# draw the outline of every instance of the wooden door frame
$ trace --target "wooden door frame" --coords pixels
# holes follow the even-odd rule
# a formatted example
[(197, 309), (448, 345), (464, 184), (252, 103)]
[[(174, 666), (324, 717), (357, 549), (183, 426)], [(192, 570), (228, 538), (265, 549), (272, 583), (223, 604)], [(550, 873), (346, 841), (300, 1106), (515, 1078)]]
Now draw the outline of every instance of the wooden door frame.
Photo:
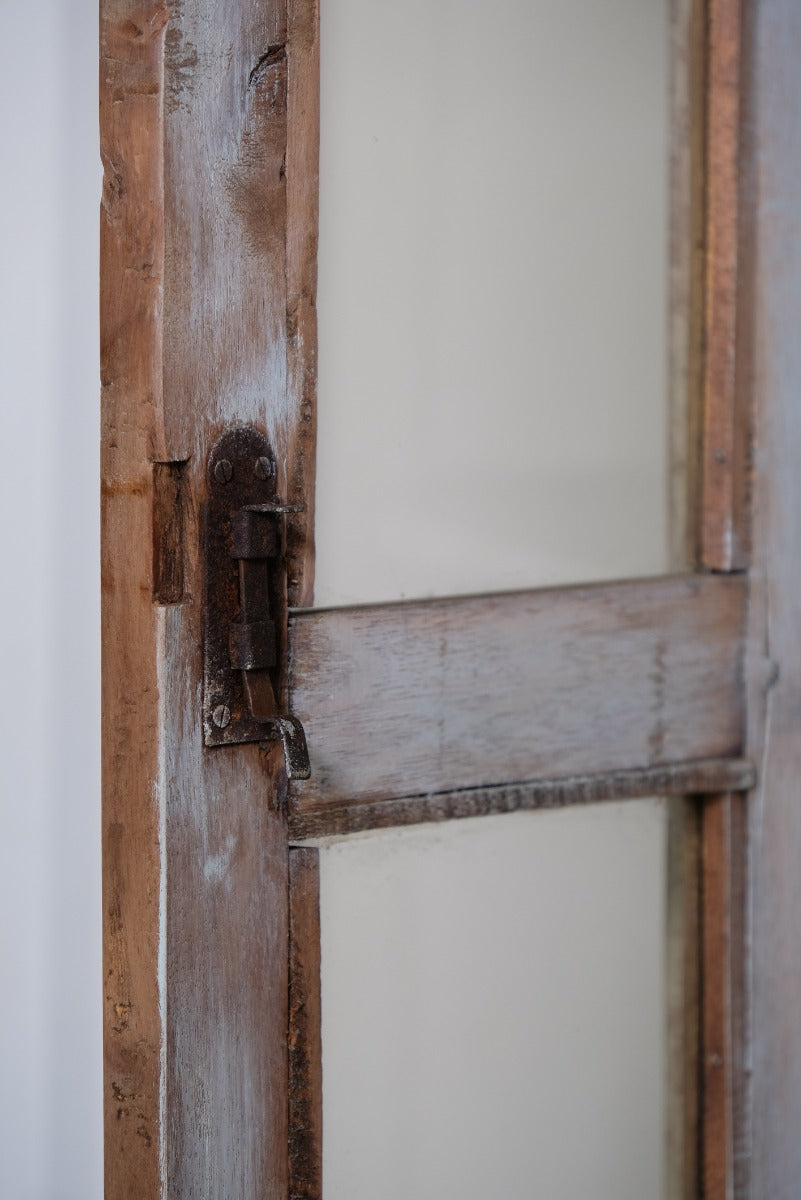
[[(330, 831), (334, 808), (339, 829), (648, 791), (692, 793), (700, 827), (700, 1066), (688, 1085), (701, 1102), (699, 1157), (684, 1131), (683, 1195), (790, 1198), (801, 1175), (800, 895), (796, 864), (801, 827), (793, 780), (801, 776), (799, 606), (801, 509), (793, 450), (801, 444), (801, 408), (793, 393), (801, 378), (794, 314), (801, 310), (800, 96), (796, 81), (801, 12), (793, 0), (741, 0), (700, 0), (674, 0), (700, 53), (689, 55), (703, 110), (687, 168), (700, 187), (688, 227), (693, 287), (688, 326), (691, 457), (686, 528), (695, 551), (696, 577), (633, 583), (607, 636), (632, 650), (631, 614), (670, 594), (688, 648), (708, 644), (697, 598), (739, 595), (720, 647), (721, 671), (735, 670), (722, 701), (697, 690), (709, 719), (672, 759), (635, 746), (596, 770), (577, 758), (569, 781), (542, 768), (494, 774), (468, 795), (419, 778), (416, 801), (402, 780), (365, 783), (358, 804), (322, 794), (317, 781), (290, 794), (279, 757), (254, 745), (209, 751), (203, 747), (200, 709), (202, 572), (199, 524), (206, 456), (220, 430), (235, 422), (256, 422), (272, 439), (283, 495), (306, 508), (286, 525), (287, 603), (292, 610), (312, 603), (316, 356), (315, 304), (319, 41), (318, 0), (139, 0), (101, 0), (102, 301), (104, 1023), (107, 1199), (314, 1197), (320, 1186), (319, 979), (315, 850), (290, 850), (288, 841)], [(308, 666), (344, 620), (371, 618), (292, 616), (293, 698), (302, 696), (314, 759), (329, 745)], [(503, 623), (523, 618), (533, 603), (548, 622), (582, 590), (560, 589), (503, 600)], [(666, 678), (679, 698), (699, 685), (674, 663)], [(621, 681), (621, 730), (631, 716)]]

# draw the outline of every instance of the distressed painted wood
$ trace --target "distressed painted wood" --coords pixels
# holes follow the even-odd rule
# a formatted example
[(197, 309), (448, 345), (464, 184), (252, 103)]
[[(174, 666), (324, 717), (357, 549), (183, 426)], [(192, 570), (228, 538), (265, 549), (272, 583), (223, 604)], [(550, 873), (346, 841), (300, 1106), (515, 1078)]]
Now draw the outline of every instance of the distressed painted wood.
[(747, 474), (744, 468), (749, 442), (748, 407), (739, 407), (735, 379), (735, 346), (737, 330), (737, 298), (740, 120), (741, 0), (708, 0), (707, 108), (705, 254), (706, 261), (703, 376), (703, 403), (698, 556), (702, 567), (724, 571), (746, 565), (748, 545)]
[[(288, 81), (287, 14), (282, 0), (238, 0), (231, 4), (104, 0), (101, 5), (101, 137), (105, 172), (102, 211), (104, 811), (106, 1198), (227, 1197), (285, 1200), (287, 1193), (288, 854), (284, 819), (277, 810), (282, 777), (275, 761), (252, 746), (220, 751), (203, 749), (199, 708), (202, 586), (198, 524), (206, 454), (222, 426), (253, 420), (269, 433), (286, 483), (311, 513), (310, 477), (313, 393), (306, 376), (313, 351), (313, 317), (303, 316), (304, 344), (287, 342), (288, 295), (302, 308), (309, 286), (307, 231), (314, 218), (307, 187), (291, 174), (312, 169), (315, 120), (288, 145), (287, 114), (301, 103)], [(291, 530), (294, 595), (307, 599), (311, 582), (304, 519)], [(313, 52), (308, 6), (293, 5), (291, 26), (305, 47), (296, 62)], [(181, 494), (180, 521), (169, 498), (172, 486)]]
[(721, 790), (746, 790), (754, 785), (755, 775), (752, 764), (743, 758), (692, 761), (670, 766), (528, 781), (488, 788), (471, 788), (394, 800), (333, 806), (290, 814), (289, 831), (294, 842), (346, 835), (379, 828), (388, 828), (536, 809), (548, 809), (648, 797), (695, 795)]
[(289, 1200), (319, 1200), (322, 1193), (322, 1079), (319, 854), (315, 848), (292, 849), (290, 856), (290, 991), (289, 1014)]
[(744, 105), (745, 233), (741, 249), (741, 330), (737, 373), (744, 389), (753, 390), (756, 406), (753, 563), (750, 601), (748, 743), (759, 765), (760, 783), (749, 808), (749, 887), (750, 1011), (748, 1015), (751, 1101), (746, 1117), (746, 1144), (751, 1148), (751, 1196), (785, 1200), (797, 1197), (801, 1175), (801, 976), (801, 803), (798, 795), (801, 770), (801, 512), (798, 463), (801, 452), (801, 339), (798, 335), (798, 315), (801, 310), (801, 100), (801, 7), (793, 0), (758, 0), (747, 8)]
[(315, 480), (317, 357), (317, 318), (316, 314), (320, 101), (319, 0), (287, 0), (288, 17), (287, 138), (287, 366), (291, 416), (287, 431), (286, 482), (285, 491), (291, 502), (305, 506), (302, 514), (288, 518), (287, 541), (288, 603), (306, 607), (312, 604), (314, 576), (314, 486)]
[(697, 758), (736, 755), (742, 743), (741, 647), (744, 613), (744, 582), (739, 578), (687, 577), (306, 613), (292, 617), (290, 682), (293, 708), (305, 723), (312, 762), (312, 779), (293, 788), (294, 811), (547, 777), (647, 767)]

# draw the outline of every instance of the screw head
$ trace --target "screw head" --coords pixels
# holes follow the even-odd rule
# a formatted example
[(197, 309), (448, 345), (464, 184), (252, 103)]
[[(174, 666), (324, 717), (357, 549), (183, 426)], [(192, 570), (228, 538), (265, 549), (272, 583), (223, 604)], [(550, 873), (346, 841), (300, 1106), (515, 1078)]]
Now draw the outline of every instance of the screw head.
[(214, 476), (217, 482), (222, 484), (226, 484), (231, 480), (233, 473), (233, 468), (231, 462), (226, 459), (221, 459), (215, 464), (214, 471)]
[(268, 480), (273, 474), (273, 464), (269, 457), (265, 456), (261, 456), (256, 459), (254, 466), (254, 471), (257, 477), (261, 480)]
[(214, 708), (212, 715), (212, 720), (215, 726), (220, 729), (226, 728), (230, 722), (231, 718), (231, 713), (230, 709), (227, 705), (221, 704)]

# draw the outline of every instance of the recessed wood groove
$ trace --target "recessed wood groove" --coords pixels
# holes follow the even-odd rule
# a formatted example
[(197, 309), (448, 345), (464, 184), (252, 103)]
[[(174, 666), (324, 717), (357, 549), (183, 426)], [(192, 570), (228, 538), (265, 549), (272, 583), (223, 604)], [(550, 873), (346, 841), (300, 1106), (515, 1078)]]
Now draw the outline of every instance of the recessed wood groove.
[(387, 802), (354, 804), (291, 813), (289, 820), (290, 838), (295, 842), (400, 826), (536, 809), (549, 809), (651, 796), (702, 795), (750, 790), (755, 784), (756, 773), (752, 763), (745, 758), (689, 761), (639, 770), (625, 770), (519, 782), (495, 787), (473, 788), (396, 799)]

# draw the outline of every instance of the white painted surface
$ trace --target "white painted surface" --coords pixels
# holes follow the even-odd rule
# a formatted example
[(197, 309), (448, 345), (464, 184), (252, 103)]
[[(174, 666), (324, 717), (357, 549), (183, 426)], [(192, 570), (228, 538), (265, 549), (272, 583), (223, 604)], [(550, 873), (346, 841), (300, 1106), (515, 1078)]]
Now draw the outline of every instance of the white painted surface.
[[(317, 539), (318, 605), (656, 573), (666, 570), (667, 6), (662, 0), (567, 1), (485, 0), (326, 0), (322, 8), (323, 54), (320, 279), (320, 425)], [(575, 1200), (657, 1200), (664, 1188), (666, 806), (650, 800), (560, 813), (532, 813), (373, 836), (328, 847), (321, 853), (324, 1083), (324, 1183), (327, 1200), (483, 1200), (501, 1196)]]
[(3, 468), (0, 472), (0, 657), (3, 683), (4, 739), (0, 768), (0, 1194), (6, 1200), (101, 1200), (102, 1186), (99, 721), (98, 213), (100, 174), (97, 129), (97, 0), (42, 0), (35, 8), (2, 0), (0, 105), (3, 115), (2, 253), (0, 399)]
[(322, 7), (322, 116), (319, 285), (319, 429), (316, 603), (323, 605), (569, 582), (659, 572), (665, 556), (668, 160), (667, 3), (663, 0), (408, 0), (324, 0)]

